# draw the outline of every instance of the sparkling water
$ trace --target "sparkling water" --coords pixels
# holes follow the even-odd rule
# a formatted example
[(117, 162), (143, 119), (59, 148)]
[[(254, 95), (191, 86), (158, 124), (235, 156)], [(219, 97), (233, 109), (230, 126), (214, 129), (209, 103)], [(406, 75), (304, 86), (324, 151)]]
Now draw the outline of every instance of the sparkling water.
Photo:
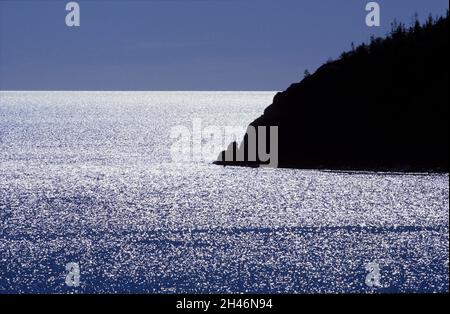
[(212, 160), (192, 160), (174, 163), (170, 155), (172, 127), (181, 125), (191, 128), (193, 119), (201, 119), (203, 125), (247, 127), (271, 102), (275, 92), (0, 92), (0, 293), (23, 292), (149, 292), (153, 293), (210, 292), (267, 292), (290, 293), (353, 292), (449, 292), (449, 174), (402, 174), (313, 171), (286, 169), (223, 167), (211, 164)]

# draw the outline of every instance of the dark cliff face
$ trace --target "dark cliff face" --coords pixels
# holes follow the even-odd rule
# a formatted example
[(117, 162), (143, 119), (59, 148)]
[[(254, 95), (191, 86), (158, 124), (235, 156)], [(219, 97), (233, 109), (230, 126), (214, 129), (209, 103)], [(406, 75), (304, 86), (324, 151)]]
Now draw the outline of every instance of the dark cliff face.
[[(449, 44), (448, 13), (446, 17), (407, 29), (400, 25), (386, 39), (373, 39), (369, 45), (364, 45), (351, 52), (343, 54), (339, 60), (325, 64), (314, 73), (275, 96), (272, 104), (266, 108), (263, 115), (251, 123), (252, 126), (279, 126), (278, 167), (371, 170), (419, 171), (448, 171), (448, 110), (449, 104), (448, 91), (449, 77), (448, 66)], [(228, 161), (218, 161), (217, 164), (238, 165), (254, 165), (255, 163)], [(240, 148), (246, 147), (247, 134)]]

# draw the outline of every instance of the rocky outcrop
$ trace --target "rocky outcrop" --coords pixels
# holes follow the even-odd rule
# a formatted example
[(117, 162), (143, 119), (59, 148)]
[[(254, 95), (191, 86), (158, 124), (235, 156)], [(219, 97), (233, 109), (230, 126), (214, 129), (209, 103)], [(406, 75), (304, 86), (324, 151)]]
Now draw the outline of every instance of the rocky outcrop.
[[(448, 171), (448, 108), (449, 104), (448, 91), (449, 81), (448, 60), (449, 50), (448, 15), (444, 18), (430, 20), (424, 25), (417, 24), (409, 29), (399, 24), (386, 39), (372, 39), (370, 44), (360, 46), (352, 51), (345, 53), (337, 60), (323, 65), (314, 73), (275, 96), (272, 104), (266, 108), (263, 115), (252, 122), (249, 126), (278, 126), (278, 167), (299, 168), (400, 171)], [(220, 154), (216, 163), (224, 165), (257, 166), (264, 163), (260, 160), (248, 161), (248, 134), (246, 134), (240, 146), (233, 144), (228, 147), (228, 156), (233, 156), (233, 150), (244, 150), (245, 160), (225, 159), (225, 151)]]

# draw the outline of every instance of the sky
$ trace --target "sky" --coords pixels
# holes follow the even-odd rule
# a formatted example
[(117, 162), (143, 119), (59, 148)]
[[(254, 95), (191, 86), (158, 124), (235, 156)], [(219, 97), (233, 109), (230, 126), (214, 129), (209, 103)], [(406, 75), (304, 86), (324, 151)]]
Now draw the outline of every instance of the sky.
[(337, 58), (344, 50), (349, 50), (352, 42), (356, 44), (369, 40), (371, 35), (384, 36), (389, 30), (391, 22), (395, 19), (409, 24), (416, 11), (422, 21), (429, 15), (444, 15), (449, 6), (448, 0), (378, 0), (381, 10), (381, 27), (368, 27), (365, 22), (366, 15), (365, 6), (370, 1), (358, 0), (136, 0), (80, 0), (80, 27), (68, 27), (65, 22), (67, 13), (65, 0), (0, 0), (0, 90), (264, 90), (273, 91), (284, 90), (292, 83), (301, 80), (306, 68), (311, 72), (331, 58)]

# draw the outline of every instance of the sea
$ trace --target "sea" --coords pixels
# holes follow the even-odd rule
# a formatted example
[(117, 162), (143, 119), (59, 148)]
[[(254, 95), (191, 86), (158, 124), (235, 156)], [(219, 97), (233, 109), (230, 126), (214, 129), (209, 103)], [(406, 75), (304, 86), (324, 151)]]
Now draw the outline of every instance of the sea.
[[(276, 92), (150, 92), (0, 91), (0, 293), (358, 293), (449, 293), (449, 174), (408, 173), (346, 172), (291, 169), (227, 167), (211, 164), (219, 152), (227, 146), (226, 130), (233, 126), (241, 137), (247, 125), (262, 114)], [(224, 134), (224, 139), (211, 146), (213, 137), (207, 132), (212, 129)], [(177, 155), (185, 158), (173, 158), (181, 137), (188, 140)], [(200, 149), (193, 148), (200, 129)]]

